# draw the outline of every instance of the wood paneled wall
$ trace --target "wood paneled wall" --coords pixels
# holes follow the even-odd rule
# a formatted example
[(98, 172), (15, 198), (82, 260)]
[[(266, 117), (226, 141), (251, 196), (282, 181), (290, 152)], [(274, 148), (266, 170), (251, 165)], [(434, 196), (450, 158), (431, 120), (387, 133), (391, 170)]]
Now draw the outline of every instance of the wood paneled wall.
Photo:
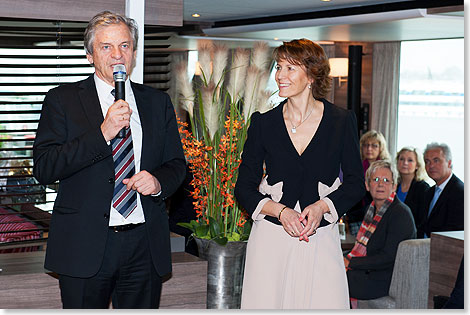
[[(38, 19), (72, 21), (89, 21), (93, 16), (102, 11), (109, 10), (121, 14), (125, 14), (125, 0), (81, 0), (77, 1), (63, 0), (49, 0), (45, 1), (39, 0), (0, 0), (0, 17)], [(172, 26), (183, 26), (183, 0), (153, 0), (151, 1), (146, 1), (145, 10), (145, 25)]]
[[(335, 58), (348, 58), (349, 45), (361, 45), (363, 54), (362, 59), (362, 78), (361, 103), (367, 103), (372, 106), (372, 71), (373, 57), (372, 59), (373, 43), (363, 42), (335, 42)], [(345, 108), (347, 108), (347, 94), (348, 86), (347, 82), (342, 82), (339, 87), (338, 81), (335, 77), (333, 86), (334, 96), (334, 101), (335, 105)]]

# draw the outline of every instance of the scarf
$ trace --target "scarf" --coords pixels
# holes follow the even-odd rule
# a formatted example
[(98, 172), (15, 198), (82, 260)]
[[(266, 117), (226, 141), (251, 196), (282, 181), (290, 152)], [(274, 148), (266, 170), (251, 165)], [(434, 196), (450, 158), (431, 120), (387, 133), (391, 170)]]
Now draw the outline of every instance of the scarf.
[(355, 245), (349, 254), (345, 258), (345, 264), (346, 270), (349, 270), (348, 266), (352, 257), (362, 257), (367, 255), (367, 245), (370, 238), (375, 231), (377, 226), (381, 220), (383, 216), (395, 198), (396, 192), (392, 192), (377, 213), (374, 216), (375, 210), (375, 203), (374, 201), (370, 204), (360, 228), (356, 237)]

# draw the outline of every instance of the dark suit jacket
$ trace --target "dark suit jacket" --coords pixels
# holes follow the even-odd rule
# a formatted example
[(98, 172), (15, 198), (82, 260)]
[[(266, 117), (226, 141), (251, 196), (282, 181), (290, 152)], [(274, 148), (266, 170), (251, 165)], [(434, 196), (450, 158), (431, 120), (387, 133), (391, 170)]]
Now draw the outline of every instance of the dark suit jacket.
[(388, 295), (394, 264), (399, 243), (404, 240), (416, 238), (416, 230), (413, 217), (409, 208), (396, 197), (389, 208), (385, 213), (369, 240), (367, 247), (367, 255), (363, 257), (355, 257), (351, 258), (349, 266), (352, 269), (347, 271), (349, 290), (350, 297), (361, 299), (372, 299)]
[[(60, 274), (76, 277), (91, 277), (98, 271), (102, 261), (108, 232), (109, 216), (114, 184), (114, 172), (111, 146), (107, 144), (101, 132), (100, 126), (104, 119), (101, 110), (93, 76), (84, 80), (55, 88), (49, 91), (45, 98), (33, 150), (34, 162), (34, 174), (40, 183), (47, 185), (59, 180), (59, 188), (52, 215), (45, 264), (45, 268)], [(171, 263), (168, 218), (166, 213), (164, 200), (178, 188), (185, 176), (185, 160), (179, 136), (173, 107), (168, 94), (143, 85), (131, 83), (139, 113), (143, 135), (141, 161), (141, 170), (146, 170), (160, 181), (162, 188), (162, 193), (159, 197), (141, 196), (152, 259), (158, 274), (164, 275), (171, 271)]]
[(413, 216), (417, 229), (420, 221), (420, 213), (419, 209), (423, 208), (425, 206), (426, 202), (425, 203), (426, 194), (430, 187), (425, 181), (417, 181), (413, 179), (413, 180), (407, 194), (404, 202), (410, 209), (413, 215)]
[(430, 188), (427, 193), (425, 202), (425, 206), (421, 208), (420, 215), (420, 223), (418, 227), (418, 238), (424, 237), (424, 232), (429, 238), (431, 233), (431, 232), (454, 231), (464, 230), (464, 183), (455, 175), (453, 173), (451, 178), (440, 195), (428, 218), (428, 214), (429, 206), (434, 195), (436, 185)]
[[(319, 182), (331, 187), (337, 178), (341, 167), (343, 174), (343, 182), (338, 189), (328, 194), (328, 197), (334, 205), (339, 217), (352, 207), (364, 194), (365, 190), (363, 171), (360, 159), (356, 120), (355, 113), (338, 107), (324, 99), (320, 99), (324, 105), (324, 110), (322, 119), (315, 134), (302, 154), (298, 154), (289, 136), (282, 113), (286, 100), (275, 108), (263, 114), (257, 112), (252, 115), (235, 189), (235, 196), (240, 203), (251, 216), (259, 202), (268, 196), (259, 192), (258, 188), (262, 178), (265, 164), (268, 184), (273, 185), (283, 181), (281, 204), (294, 208), (298, 200), (301, 210), (320, 199), (319, 192)], [(266, 215), (264, 219), (276, 224), (280, 224), (277, 218)], [(331, 224), (323, 218), (320, 223), (320, 227)]]

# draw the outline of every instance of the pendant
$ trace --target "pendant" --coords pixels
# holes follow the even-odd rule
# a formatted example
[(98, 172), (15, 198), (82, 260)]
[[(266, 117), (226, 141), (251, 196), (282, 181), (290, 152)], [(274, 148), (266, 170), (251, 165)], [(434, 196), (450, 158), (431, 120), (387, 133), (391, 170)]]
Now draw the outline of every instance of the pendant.
[(294, 135), (296, 133), (296, 129), (294, 126), (291, 130), (291, 131)]

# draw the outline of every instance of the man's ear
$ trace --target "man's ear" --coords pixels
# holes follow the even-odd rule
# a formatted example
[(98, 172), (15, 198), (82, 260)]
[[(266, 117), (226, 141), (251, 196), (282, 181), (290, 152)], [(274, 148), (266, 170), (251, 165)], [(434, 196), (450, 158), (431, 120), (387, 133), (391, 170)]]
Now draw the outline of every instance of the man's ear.
[(86, 55), (87, 59), (92, 66), (94, 64), (92, 55), (91, 55), (87, 53)]

